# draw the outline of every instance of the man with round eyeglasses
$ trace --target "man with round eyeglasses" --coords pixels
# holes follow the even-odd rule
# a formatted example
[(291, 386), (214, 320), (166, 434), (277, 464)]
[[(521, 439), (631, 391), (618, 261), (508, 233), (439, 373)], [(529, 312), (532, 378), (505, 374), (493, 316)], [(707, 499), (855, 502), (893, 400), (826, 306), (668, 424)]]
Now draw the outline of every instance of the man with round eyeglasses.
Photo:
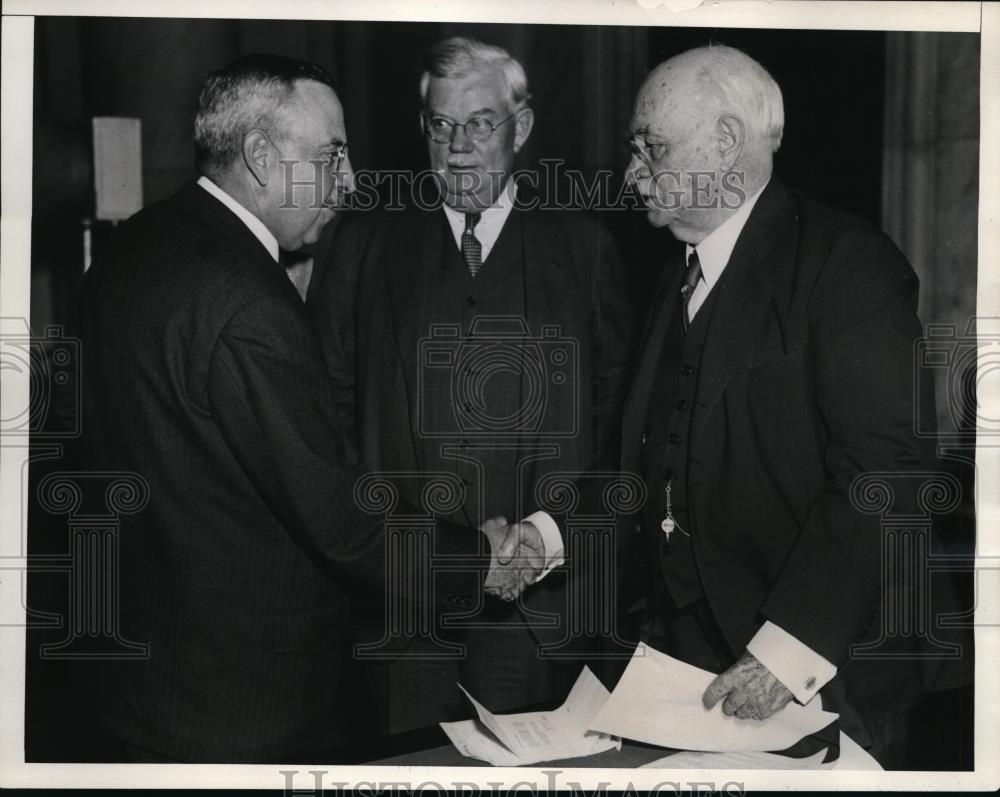
[[(463, 501), (448, 518), (478, 527), (493, 516), (530, 521), (517, 526), (525, 549), (538, 553), (544, 569), (519, 583), (487, 582), (487, 591), (499, 598), (481, 605), (460, 633), (441, 631), (438, 640), (406, 632), (393, 639), (384, 661), (373, 663), (375, 701), (381, 730), (394, 732), (472, 716), (456, 680), (489, 709), (505, 711), (543, 703), (554, 705), (565, 698), (595, 640), (568, 637), (567, 574), (559, 565), (564, 544), (559, 528), (539, 509), (535, 488), (547, 473), (584, 471), (614, 449), (632, 326), (618, 256), (600, 223), (578, 210), (533, 208), (529, 189), (513, 179), (515, 159), (529, 139), (535, 120), (523, 67), (503, 49), (459, 36), (438, 42), (424, 54), (418, 134), (424, 138), (439, 195), (421, 208), (346, 215), (336, 235), (324, 276), (315, 281), (310, 298), (346, 426), (354, 429), (363, 464), (398, 474), (452, 473), (464, 484)], [(397, 476), (401, 495), (417, 501), (420, 481)], [(464, 644), (464, 655), (454, 660), (439, 654), (450, 640)], [(371, 623), (375, 640), (386, 634), (384, 620), (376, 616)], [(542, 643), (566, 655), (560, 662), (540, 651)]]

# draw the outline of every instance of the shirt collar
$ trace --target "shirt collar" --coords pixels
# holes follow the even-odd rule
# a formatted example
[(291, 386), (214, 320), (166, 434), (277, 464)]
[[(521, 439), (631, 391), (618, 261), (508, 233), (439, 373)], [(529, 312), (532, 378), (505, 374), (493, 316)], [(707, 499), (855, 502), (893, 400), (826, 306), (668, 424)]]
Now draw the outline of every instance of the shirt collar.
[(196, 183), (217, 199), (237, 216), (262, 244), (275, 262), (279, 262), (279, 245), (276, 239), (263, 223), (263, 222), (206, 176), (201, 176)]
[[(517, 186), (515, 179), (509, 177), (495, 204), (480, 213), (480, 218), (474, 229), (474, 233), (482, 248), (482, 258), (484, 262), (499, 236), (508, 217), (516, 202)], [(458, 247), (461, 249), (461, 239), (465, 229), (465, 213), (443, 204), (444, 210)]]
[(724, 222), (693, 248), (689, 243), (686, 247), (686, 260), (690, 257), (692, 250), (697, 250), (699, 262), (702, 270), (702, 276), (709, 290), (715, 285), (729, 261), (738, 239), (756, 203), (767, 184), (768, 180), (764, 185)]

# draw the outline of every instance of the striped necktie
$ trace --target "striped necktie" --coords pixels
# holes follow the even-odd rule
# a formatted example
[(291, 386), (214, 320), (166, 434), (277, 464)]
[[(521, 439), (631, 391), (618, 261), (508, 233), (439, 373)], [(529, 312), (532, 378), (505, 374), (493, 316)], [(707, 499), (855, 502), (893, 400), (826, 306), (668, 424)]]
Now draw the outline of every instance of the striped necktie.
[(689, 306), (692, 295), (702, 275), (700, 261), (696, 250), (693, 249), (688, 257), (687, 266), (681, 291), (683, 313), (682, 317), (684, 329), (686, 333), (690, 321), (689, 318)]
[(461, 240), (461, 246), (471, 277), (475, 278), (482, 265), (482, 246), (474, 233), (474, 229), (480, 218), (479, 214), (465, 213), (465, 228)]

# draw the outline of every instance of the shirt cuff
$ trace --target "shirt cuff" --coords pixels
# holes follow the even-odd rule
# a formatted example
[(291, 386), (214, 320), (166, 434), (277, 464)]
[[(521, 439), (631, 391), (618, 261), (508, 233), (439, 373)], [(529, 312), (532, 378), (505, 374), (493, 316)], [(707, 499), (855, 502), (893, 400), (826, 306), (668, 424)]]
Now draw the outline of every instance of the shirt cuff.
[(747, 645), (747, 650), (756, 658), (791, 692), (798, 702), (804, 705), (827, 683), (836, 675), (837, 668), (822, 656), (771, 621), (766, 621)]
[(536, 579), (536, 583), (546, 576), (550, 571), (564, 563), (564, 543), (558, 526), (548, 513), (540, 510), (526, 517), (523, 522), (530, 522), (538, 529), (542, 538), (545, 552), (545, 566)]

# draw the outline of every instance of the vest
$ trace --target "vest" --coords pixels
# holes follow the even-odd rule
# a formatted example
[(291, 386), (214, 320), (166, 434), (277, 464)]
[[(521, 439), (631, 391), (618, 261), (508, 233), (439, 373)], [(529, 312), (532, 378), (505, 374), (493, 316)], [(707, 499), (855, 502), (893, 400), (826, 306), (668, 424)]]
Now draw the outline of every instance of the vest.
[[(659, 562), (659, 568), (650, 568), (652, 575), (648, 588), (655, 605), (665, 580), (672, 601), (679, 607), (689, 605), (704, 596), (694, 556), (691, 535), (697, 532), (691, 527), (688, 509), (688, 464), (691, 412), (694, 404), (702, 351), (715, 301), (716, 291), (712, 290), (684, 334), (680, 312), (675, 313), (668, 333), (649, 408), (641, 460), (641, 467), (648, 495), (642, 518), (645, 555), (648, 562)], [(670, 502), (672, 515), (677, 524), (668, 541), (660, 525), (666, 514), (665, 485), (669, 480), (671, 487)]]
[(449, 471), (459, 477), (465, 489), (464, 507), (450, 518), (476, 527), (487, 518), (503, 512), (510, 520), (520, 516), (518, 502), (518, 464), (522, 457), (519, 428), (522, 405), (522, 368), (520, 362), (525, 334), (516, 334), (526, 315), (522, 222), (515, 210), (508, 218), (489, 256), (473, 280), (442, 210), (439, 214), (441, 249), (433, 273), (424, 275), (422, 292), (413, 299), (424, 344), (420, 396), (421, 425), (427, 430), (416, 443), (422, 454), (423, 471)]

